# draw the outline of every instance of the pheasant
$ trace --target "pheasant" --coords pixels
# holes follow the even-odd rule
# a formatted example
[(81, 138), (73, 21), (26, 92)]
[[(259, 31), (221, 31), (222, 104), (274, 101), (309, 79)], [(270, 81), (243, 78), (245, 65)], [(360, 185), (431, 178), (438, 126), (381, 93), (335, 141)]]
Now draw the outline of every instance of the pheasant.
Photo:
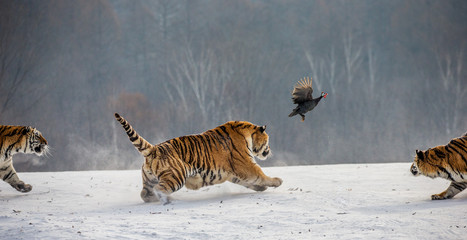
[(326, 98), (327, 93), (323, 92), (322, 91), (320, 97), (313, 99), (312, 95), (313, 91), (312, 84), (312, 78), (302, 78), (297, 84), (294, 88), (292, 94), (293, 103), (299, 105), (289, 114), (289, 118), (298, 114), (302, 117), (302, 123), (305, 119), (305, 113), (314, 109), (318, 104), (322, 98)]

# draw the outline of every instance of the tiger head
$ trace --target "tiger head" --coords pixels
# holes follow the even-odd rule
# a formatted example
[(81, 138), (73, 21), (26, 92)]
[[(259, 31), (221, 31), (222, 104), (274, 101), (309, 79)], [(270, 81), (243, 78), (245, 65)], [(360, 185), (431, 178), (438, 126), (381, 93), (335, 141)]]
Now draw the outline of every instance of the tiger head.
[(411, 173), (415, 176), (417, 176), (421, 174), (431, 178), (440, 177), (445, 176), (444, 172), (446, 163), (446, 154), (442, 151), (443, 147), (434, 147), (436, 148), (431, 148), (425, 151), (416, 150), (416, 155), (413, 163), (410, 169)]
[(24, 140), (26, 141), (26, 146), (25, 153), (34, 153), (40, 156), (41, 155), (48, 152), (48, 143), (47, 141), (37, 129), (30, 127), (25, 127), (22, 132), (24, 136)]
[(416, 155), (414, 159), (414, 161), (410, 169), (411, 173), (415, 176), (416, 176), (420, 175), (420, 171), (418, 167), (418, 163), (424, 159), (424, 153), (422, 151), (416, 150)]
[(270, 154), (270, 148), (268, 144), (269, 142), (269, 137), (267, 133), (265, 132), (266, 128), (266, 126), (261, 126), (256, 128), (256, 129), (251, 136), (252, 140), (252, 145), (253, 155), (257, 157), (258, 159), (262, 160), (266, 160), (266, 159)]

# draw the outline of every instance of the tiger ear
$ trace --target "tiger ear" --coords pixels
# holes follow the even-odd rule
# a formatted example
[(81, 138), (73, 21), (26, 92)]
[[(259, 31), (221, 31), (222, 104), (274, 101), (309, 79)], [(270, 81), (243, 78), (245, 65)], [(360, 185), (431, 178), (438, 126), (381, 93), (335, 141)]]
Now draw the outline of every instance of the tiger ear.
[(423, 159), (424, 157), (423, 151), (419, 151), (417, 148), (416, 152), (417, 156), (419, 159)]
[(266, 129), (266, 125), (262, 126), (261, 125), (259, 129), (260, 131), (262, 134)]

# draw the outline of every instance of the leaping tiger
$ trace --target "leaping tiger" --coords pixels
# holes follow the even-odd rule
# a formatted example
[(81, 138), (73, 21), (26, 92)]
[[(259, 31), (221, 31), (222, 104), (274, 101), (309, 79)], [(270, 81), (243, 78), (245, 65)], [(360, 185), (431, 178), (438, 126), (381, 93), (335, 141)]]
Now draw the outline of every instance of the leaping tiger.
[(139, 135), (126, 120), (115, 112), (116, 119), (120, 122), (134, 146), (145, 158), (142, 168), (143, 188), (140, 195), (145, 202), (161, 201), (164, 205), (170, 202), (169, 195), (185, 186), (189, 189), (196, 190), (204, 186), (223, 183), (229, 181), (257, 191), (263, 191), (270, 187), (279, 187), (282, 183), (281, 178), (272, 178), (265, 175), (254, 159), (256, 157), (264, 161), (270, 155), (269, 138), (266, 132), (266, 126), (257, 126), (248, 122), (240, 121), (231, 121), (200, 134), (184, 136), (172, 139), (156, 145), (151, 144)]
[(32, 186), (20, 180), (13, 166), (12, 156), (17, 153), (36, 154), (40, 156), (48, 151), (48, 144), (46, 140), (39, 131), (34, 128), (26, 126), (16, 126), (0, 125), (0, 177), (18, 191), (25, 193), (32, 190)]
[(437, 200), (450, 199), (462, 191), (467, 187), (467, 133), (461, 137), (453, 139), (446, 145), (439, 146), (423, 151), (416, 150), (416, 155), (413, 163), (410, 169), (413, 175), (417, 176), (421, 174), (433, 178), (440, 177), (451, 181), (450, 185), (446, 190), (439, 194), (435, 194), (431, 196), (432, 200)]

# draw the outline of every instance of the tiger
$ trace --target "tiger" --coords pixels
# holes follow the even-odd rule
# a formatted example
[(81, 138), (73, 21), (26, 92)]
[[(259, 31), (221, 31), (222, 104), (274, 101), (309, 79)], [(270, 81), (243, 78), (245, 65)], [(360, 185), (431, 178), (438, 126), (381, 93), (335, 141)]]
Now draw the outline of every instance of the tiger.
[(48, 152), (48, 144), (46, 140), (37, 129), (27, 126), (20, 126), (0, 125), (0, 176), (5, 182), (9, 184), (19, 192), (26, 193), (32, 190), (32, 186), (23, 182), (18, 176), (16, 171), (13, 166), (12, 156), (17, 153), (35, 154), (40, 156), (43, 154)]
[(187, 189), (196, 190), (206, 186), (222, 183), (228, 181), (256, 191), (263, 191), (270, 187), (279, 187), (282, 183), (282, 179), (276, 177), (272, 178), (265, 175), (260, 167), (255, 161), (255, 157), (263, 161), (270, 155), (269, 136), (265, 131), (267, 126), (258, 126), (246, 121), (231, 121), (199, 134), (182, 136), (155, 145), (151, 144), (137, 133), (129, 123), (116, 112), (115, 117), (122, 126), (135, 148), (142, 154), (145, 159), (142, 168), (142, 177), (143, 185), (140, 195), (144, 202), (159, 202), (164, 205), (170, 203), (171, 199), (169, 195), (185, 186)]
[(415, 176), (422, 174), (431, 178), (441, 177), (451, 181), (450, 186), (444, 191), (438, 194), (431, 195), (431, 200), (439, 200), (450, 199), (462, 191), (467, 187), (467, 131), (462, 137), (452, 139), (447, 145), (438, 146), (424, 151), (416, 150), (416, 155), (410, 169), (411, 173)]

